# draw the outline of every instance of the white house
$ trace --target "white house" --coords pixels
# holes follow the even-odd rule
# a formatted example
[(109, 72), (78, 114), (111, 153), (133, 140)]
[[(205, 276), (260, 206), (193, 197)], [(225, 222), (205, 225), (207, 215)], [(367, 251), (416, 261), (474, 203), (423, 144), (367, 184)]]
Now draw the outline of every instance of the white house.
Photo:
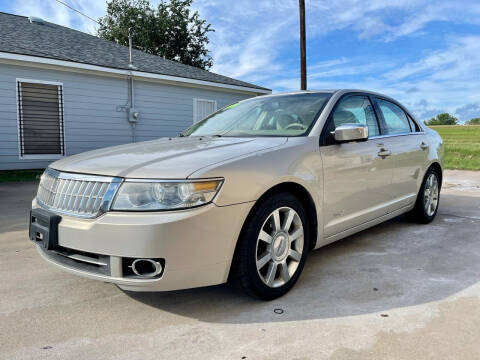
[(136, 141), (149, 140), (165, 136), (175, 136), (182, 130), (216, 110), (239, 100), (272, 92), (268, 89), (139, 51), (133, 50), (133, 67), (129, 65), (129, 48), (84, 33), (37, 19), (4, 13), (0, 14), (0, 170), (13, 169), (43, 168), (56, 159), (92, 149)]

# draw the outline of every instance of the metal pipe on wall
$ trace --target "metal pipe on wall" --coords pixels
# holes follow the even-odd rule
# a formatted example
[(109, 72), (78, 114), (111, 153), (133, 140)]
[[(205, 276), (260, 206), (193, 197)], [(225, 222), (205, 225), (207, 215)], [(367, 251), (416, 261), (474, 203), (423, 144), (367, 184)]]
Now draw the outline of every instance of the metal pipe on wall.
[(129, 97), (130, 95), (129, 104), (129, 108), (127, 113), (128, 119), (128, 120), (131, 124), (132, 128), (132, 142), (135, 143), (136, 141), (136, 132), (135, 134), (136, 123), (132, 118), (132, 113), (134, 110), (135, 99), (134, 92), (134, 79), (133, 75), (129, 75)]
[[(127, 119), (130, 123), (132, 127), (132, 142), (136, 142), (136, 135), (135, 130), (136, 126), (136, 122), (138, 118), (138, 112), (135, 111), (135, 107), (134, 84), (134, 78), (131, 70), (130, 72), (129, 79), (129, 107), (127, 111)], [(129, 63), (128, 67), (131, 69), (137, 69), (133, 64), (133, 39), (132, 41), (133, 35), (133, 29), (129, 27), (128, 31), (129, 47)]]

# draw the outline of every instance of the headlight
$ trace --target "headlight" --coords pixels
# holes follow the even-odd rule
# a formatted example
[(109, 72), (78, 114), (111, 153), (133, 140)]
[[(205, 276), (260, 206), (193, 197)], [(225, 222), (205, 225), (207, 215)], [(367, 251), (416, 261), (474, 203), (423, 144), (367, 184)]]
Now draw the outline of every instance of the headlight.
[(194, 207), (206, 204), (211, 202), (220, 188), (223, 180), (213, 180), (183, 181), (155, 181), (135, 182), (135, 180), (124, 182), (119, 189), (112, 206), (112, 210), (144, 211), (147, 210), (168, 210)]

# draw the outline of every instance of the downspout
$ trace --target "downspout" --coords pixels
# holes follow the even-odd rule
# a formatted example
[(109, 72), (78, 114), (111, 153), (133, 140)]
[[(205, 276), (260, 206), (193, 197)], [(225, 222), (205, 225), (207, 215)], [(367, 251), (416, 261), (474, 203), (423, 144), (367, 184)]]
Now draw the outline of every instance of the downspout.
[(136, 141), (135, 126), (136, 128), (136, 119), (133, 118), (135, 113), (134, 110), (134, 103), (135, 105), (134, 96), (134, 78), (131, 71), (130, 70), (130, 75), (128, 76), (129, 80), (129, 107), (127, 112), (128, 120), (130, 123), (132, 127), (132, 142), (135, 143)]
[(132, 28), (129, 28), (129, 63), (128, 67), (131, 69), (128, 76), (129, 88), (129, 106), (127, 110), (127, 114), (128, 120), (132, 127), (132, 142), (135, 143), (136, 141), (136, 136), (135, 132), (136, 122), (138, 121), (139, 113), (135, 109), (134, 84), (134, 77), (132, 71), (137, 69), (133, 64), (132, 45), (132, 37), (133, 33)]

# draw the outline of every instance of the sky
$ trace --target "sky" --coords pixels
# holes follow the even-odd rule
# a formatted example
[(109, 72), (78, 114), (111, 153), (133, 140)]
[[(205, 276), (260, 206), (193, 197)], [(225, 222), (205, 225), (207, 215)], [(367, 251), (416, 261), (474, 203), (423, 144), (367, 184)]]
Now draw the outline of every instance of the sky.
[[(308, 89), (325, 89), (352, 88), (378, 91), (399, 100), (422, 121), (442, 112), (451, 112), (463, 122), (480, 115), (480, 0), (368, 0), (306, 0), (307, 61)], [(194, 0), (193, 7), (216, 31), (210, 34), (209, 48), (214, 61), (211, 71), (270, 88), (277, 92), (299, 89), (299, 61), (298, 0)], [(0, 0), (0, 11), (28, 16), (33, 15), (55, 23), (95, 34), (96, 24), (53, 0)], [(106, 5), (103, 0), (62, 0), (95, 19), (105, 14)], [(159, 2), (151, 0), (152, 6)]]

